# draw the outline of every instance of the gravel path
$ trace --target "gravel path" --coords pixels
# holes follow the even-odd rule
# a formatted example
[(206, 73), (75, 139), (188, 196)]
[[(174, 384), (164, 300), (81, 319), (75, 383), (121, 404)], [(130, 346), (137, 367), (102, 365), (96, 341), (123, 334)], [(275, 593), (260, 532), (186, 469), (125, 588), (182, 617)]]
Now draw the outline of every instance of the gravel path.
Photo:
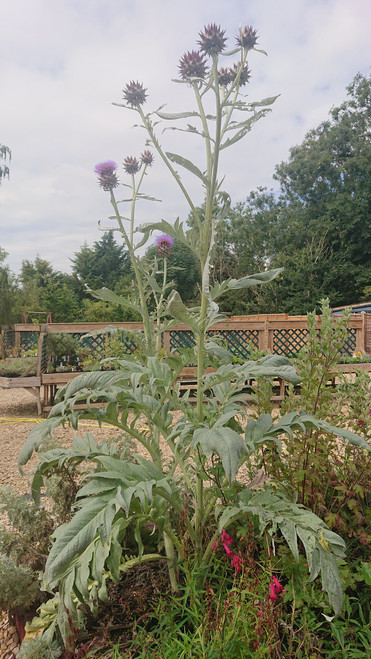
[[(18, 471), (17, 461), (19, 453), (31, 429), (42, 420), (38, 415), (34, 396), (24, 389), (0, 389), (0, 485), (14, 488), (21, 494), (27, 494), (29, 490), (29, 478), (21, 476)], [(88, 431), (92, 432), (98, 441), (115, 437), (121, 432), (114, 428), (100, 429), (98, 425), (91, 420), (81, 424), (80, 435)], [(71, 445), (73, 437), (77, 433), (73, 429), (62, 426), (55, 431), (54, 437), (66, 446)], [(29, 473), (38, 460), (35, 456), (26, 466)]]

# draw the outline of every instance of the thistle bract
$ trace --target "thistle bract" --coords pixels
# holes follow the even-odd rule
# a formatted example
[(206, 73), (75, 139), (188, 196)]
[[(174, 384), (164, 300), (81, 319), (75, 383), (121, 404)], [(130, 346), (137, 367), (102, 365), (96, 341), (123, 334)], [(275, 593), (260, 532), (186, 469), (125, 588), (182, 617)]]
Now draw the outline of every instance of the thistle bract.
[(207, 54), (211, 56), (216, 55), (220, 53), (225, 49), (225, 45), (227, 40), (224, 36), (225, 35), (225, 31), (215, 24), (211, 24), (204, 27), (204, 31), (199, 33), (200, 38), (198, 42), (197, 42), (200, 46), (200, 50)]
[(249, 50), (253, 48), (256, 44), (258, 39), (257, 32), (252, 26), (246, 26), (241, 29), (239, 36), (236, 38), (238, 45), (242, 46), (245, 50)]
[(196, 51), (189, 51), (183, 55), (179, 63), (179, 69), (181, 77), (185, 80), (193, 77), (204, 78), (207, 70), (205, 61), (203, 56), (200, 52)]
[(145, 103), (147, 96), (146, 92), (147, 90), (143, 88), (143, 85), (137, 81), (137, 82), (132, 81), (128, 83), (123, 91), (123, 96), (127, 103), (132, 106), (135, 107), (141, 106)]

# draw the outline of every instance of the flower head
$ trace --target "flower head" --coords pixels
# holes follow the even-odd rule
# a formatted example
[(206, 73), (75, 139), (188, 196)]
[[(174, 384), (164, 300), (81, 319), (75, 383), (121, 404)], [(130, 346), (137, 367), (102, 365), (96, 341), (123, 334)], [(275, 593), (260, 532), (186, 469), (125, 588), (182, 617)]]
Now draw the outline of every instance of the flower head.
[(166, 257), (171, 254), (174, 243), (174, 239), (171, 236), (167, 235), (161, 235), (163, 236), (159, 236), (156, 240), (157, 252), (158, 256)]
[(229, 546), (233, 541), (231, 537), (226, 533), (225, 529), (223, 529), (222, 532), (221, 537), (223, 545), (225, 545)]
[(242, 558), (235, 554), (233, 554), (233, 556), (231, 559), (231, 565), (235, 570), (238, 573), (242, 571), (242, 566), (244, 562)]
[(147, 89), (144, 89), (142, 83), (132, 81), (128, 83), (123, 91), (123, 95), (124, 99), (130, 105), (134, 107), (138, 107), (144, 104), (147, 97), (146, 93)]
[(124, 170), (129, 174), (134, 174), (138, 172), (140, 167), (140, 163), (138, 161), (136, 157), (129, 156), (127, 157), (126, 157), (123, 163)]
[(196, 51), (189, 51), (183, 55), (183, 56), (180, 60), (178, 68), (179, 68), (180, 74), (183, 79), (186, 80), (193, 77), (204, 78), (206, 74), (206, 63), (204, 57), (200, 52)]
[(257, 30), (255, 30), (250, 26), (246, 26), (241, 29), (238, 37), (236, 38), (238, 45), (242, 46), (246, 50), (250, 50), (256, 45), (258, 37), (257, 34)]
[(141, 160), (142, 164), (149, 166), (151, 166), (153, 162), (154, 158), (152, 153), (148, 150), (145, 150), (141, 155)]
[(200, 49), (206, 54), (211, 55), (216, 55), (220, 53), (224, 50), (227, 39), (224, 37), (225, 31), (215, 24), (211, 24), (204, 27), (204, 31), (199, 33), (200, 39), (197, 43), (200, 45)]
[(276, 577), (273, 574), (272, 578), (273, 580), (270, 585), (270, 591), (269, 598), (271, 601), (278, 600), (279, 596), (283, 596), (283, 593), (286, 592), (285, 590)]
[(106, 162), (99, 163), (95, 166), (94, 170), (98, 175), (99, 184), (104, 190), (109, 191), (113, 189), (118, 186), (118, 179), (115, 171), (117, 168), (116, 162), (112, 161), (104, 161)]
[(242, 68), (240, 63), (235, 63), (232, 65), (234, 66), (229, 69), (232, 79), (235, 79), (239, 73), (239, 86), (244, 86), (249, 80), (251, 76), (251, 71), (249, 70), (247, 65), (242, 66)]
[(219, 85), (224, 86), (228, 85), (229, 83), (233, 81), (235, 76), (234, 75), (231, 69), (224, 68), (222, 67), (218, 72), (218, 79)]

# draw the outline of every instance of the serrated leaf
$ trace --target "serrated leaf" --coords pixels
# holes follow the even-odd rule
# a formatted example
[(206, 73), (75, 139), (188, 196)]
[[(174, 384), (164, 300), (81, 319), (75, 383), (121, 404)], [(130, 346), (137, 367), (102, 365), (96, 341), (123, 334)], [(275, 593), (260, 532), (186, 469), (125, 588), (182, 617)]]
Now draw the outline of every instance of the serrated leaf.
[(250, 107), (254, 107), (265, 106), (273, 104), (279, 97), (282, 94), (278, 94), (278, 95), (270, 97), (265, 98), (260, 101), (253, 102), (249, 103)]
[(214, 427), (197, 429), (194, 433), (192, 444), (194, 447), (199, 443), (206, 456), (210, 458), (214, 452), (220, 457), (227, 479), (231, 483), (235, 476), (238, 470), (240, 456), (247, 451), (241, 436), (229, 427)]
[(283, 272), (283, 268), (278, 268), (270, 270), (264, 272), (252, 274), (239, 279), (232, 279), (226, 282), (227, 284), (227, 289), (232, 290), (250, 287), (266, 283), (271, 281), (281, 274)]
[(113, 520), (116, 513), (117, 506), (114, 500), (110, 495), (88, 499), (85, 504), (83, 509), (77, 512), (70, 522), (59, 527), (53, 534), (55, 541), (50, 551), (45, 568), (44, 577), (44, 582), (49, 587), (54, 587), (61, 578), (65, 575), (74, 559), (86, 550), (96, 536), (98, 529), (104, 525), (106, 529)]
[(177, 291), (172, 291), (167, 304), (167, 310), (173, 318), (174, 318), (179, 322), (183, 323), (188, 326), (197, 334), (199, 334), (199, 328), (197, 320), (188, 310)]
[(206, 176), (202, 173), (200, 169), (189, 160), (177, 154), (170, 152), (165, 152), (170, 161), (175, 163), (183, 167), (201, 179), (204, 184), (207, 185), (208, 181)]
[[(244, 122), (241, 122), (238, 126), (234, 126), (235, 129), (242, 126), (241, 130), (238, 131), (233, 137), (229, 138), (220, 146), (220, 150), (221, 150), (230, 146), (242, 139), (251, 129), (253, 125), (267, 114), (268, 110), (260, 110), (251, 117)], [(233, 127), (230, 128), (233, 129)]]
[(121, 306), (129, 308), (141, 314), (141, 310), (140, 306), (134, 304), (128, 300), (128, 299), (118, 295), (112, 291), (105, 287), (101, 289), (94, 291), (88, 288), (88, 292), (95, 298)]

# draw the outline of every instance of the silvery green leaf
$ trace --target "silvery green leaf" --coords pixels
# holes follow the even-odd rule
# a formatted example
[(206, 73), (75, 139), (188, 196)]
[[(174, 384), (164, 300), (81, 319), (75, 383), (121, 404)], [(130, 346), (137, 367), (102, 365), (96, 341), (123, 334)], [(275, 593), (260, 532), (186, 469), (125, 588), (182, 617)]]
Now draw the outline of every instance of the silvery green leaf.
[(42, 441), (47, 438), (52, 436), (53, 430), (62, 423), (63, 419), (57, 417), (55, 418), (49, 418), (36, 425), (30, 432), (27, 439), (19, 453), (18, 460), (18, 468), (21, 474), (23, 474), (22, 468), (28, 461), (31, 457), (34, 451), (37, 451)]
[(195, 116), (199, 117), (199, 113), (195, 111), (188, 111), (177, 113), (168, 113), (157, 111), (156, 113), (161, 119), (168, 120), (174, 120), (186, 118), (190, 117)]
[(203, 451), (207, 457), (211, 457), (214, 452), (220, 457), (227, 479), (231, 484), (239, 468), (239, 460), (242, 454), (246, 453), (246, 449), (242, 437), (229, 427), (217, 427), (196, 429), (191, 446), (201, 445)]
[(338, 566), (336, 559), (331, 553), (324, 551), (320, 546), (319, 551), (321, 575), (323, 588), (328, 594), (330, 602), (336, 615), (341, 612), (343, 597), (342, 585), (339, 573)]
[(178, 321), (187, 325), (197, 334), (199, 334), (199, 326), (196, 318), (187, 308), (183, 302), (178, 292), (174, 290), (170, 295), (167, 307), (168, 312)]
[[(250, 131), (253, 124), (265, 116), (269, 110), (261, 110), (256, 113), (251, 117), (244, 122), (241, 122), (238, 127), (241, 126), (242, 128), (232, 137), (227, 139), (220, 147), (221, 150), (230, 146), (240, 140)], [(237, 126), (235, 126), (230, 129), (237, 128)]]
[(265, 50), (256, 48), (255, 46), (253, 49), (253, 50), (257, 52), (261, 53), (267, 56), (268, 56), (268, 54)]
[(95, 298), (121, 306), (127, 307), (132, 309), (136, 311), (141, 314), (141, 309), (139, 306), (132, 303), (128, 299), (118, 295), (112, 291), (105, 287), (101, 289), (93, 291), (88, 288), (88, 292)]
[(264, 272), (248, 275), (240, 279), (232, 279), (226, 282), (226, 289), (232, 290), (250, 287), (262, 284), (269, 282), (273, 280), (283, 272), (283, 268), (275, 268), (277, 269), (268, 270)]
[(268, 97), (263, 99), (260, 101), (253, 102), (249, 104), (251, 106), (249, 107), (254, 107), (265, 106), (273, 104), (279, 97), (282, 94), (278, 94), (278, 95), (272, 97)]
[(183, 167), (195, 175), (202, 180), (205, 185), (207, 184), (207, 177), (202, 173), (200, 169), (189, 160), (177, 154), (169, 152), (166, 152), (166, 156), (168, 157), (170, 161), (175, 163)]

